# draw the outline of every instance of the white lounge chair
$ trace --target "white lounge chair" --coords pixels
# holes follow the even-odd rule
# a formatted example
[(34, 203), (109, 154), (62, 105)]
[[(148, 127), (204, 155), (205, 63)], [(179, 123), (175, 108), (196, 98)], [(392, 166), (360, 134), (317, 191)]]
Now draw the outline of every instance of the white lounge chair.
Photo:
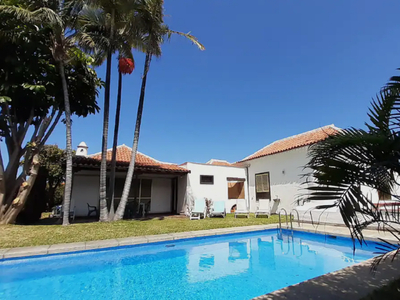
[(205, 201), (204, 199), (197, 199), (196, 198), (195, 203), (193, 210), (190, 213), (190, 220), (194, 220), (195, 219), (200, 220), (202, 214), (205, 219), (206, 208)]
[(255, 211), (255, 216), (257, 219), (257, 216), (262, 215), (267, 215), (268, 218), (271, 214), (271, 203), (270, 199), (259, 199), (259, 200), (256, 212)]
[(236, 202), (235, 219), (237, 216), (238, 215), (246, 215), (248, 219), (249, 217), (249, 213), (250, 213), (247, 207), (247, 203), (245, 199), (237, 199)]
[(225, 201), (215, 201), (213, 204), (213, 208), (212, 208), (210, 216), (222, 216), (224, 219), (226, 215)]

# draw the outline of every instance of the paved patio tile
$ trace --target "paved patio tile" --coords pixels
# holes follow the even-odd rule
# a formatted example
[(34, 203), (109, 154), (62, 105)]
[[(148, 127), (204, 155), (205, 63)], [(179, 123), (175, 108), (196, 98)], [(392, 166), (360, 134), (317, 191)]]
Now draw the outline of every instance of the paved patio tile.
[(178, 232), (180, 233), (175, 233), (169, 234), (174, 237), (173, 238), (174, 240), (181, 239), (191, 238), (195, 236), (191, 233), (193, 232)]
[(48, 250), (48, 254), (62, 253), (66, 252), (70, 252), (81, 251), (86, 249), (86, 243), (84, 242), (79, 242), (75, 243), (68, 243), (51, 245)]
[(27, 256), (43, 255), (48, 253), (49, 245), (45, 245), (43, 246), (26, 247), (14, 248), (10, 249), (4, 253), (4, 258), (22, 257)]
[(119, 246), (135, 245), (138, 244), (144, 244), (148, 243), (148, 239), (144, 237), (130, 237), (126, 238), (121, 238), (117, 239)]
[(4, 257), (4, 253), (5, 253), (9, 250), (11, 249), (9, 248), (2, 248), (4, 249), (0, 249), (0, 259), (3, 259)]
[(211, 236), (215, 235), (215, 232), (214, 232), (210, 230), (201, 230), (197, 231), (191, 231), (190, 234), (194, 237), (198, 237)]
[(170, 234), (160, 234), (158, 235), (149, 235), (144, 237), (147, 238), (147, 239), (149, 243), (154, 242), (159, 242), (164, 241), (173, 240), (173, 236)]
[(108, 240), (92, 241), (86, 242), (86, 246), (85, 248), (86, 250), (102, 248), (106, 248), (119, 246), (119, 244), (118, 240), (114, 239), (110, 239)]

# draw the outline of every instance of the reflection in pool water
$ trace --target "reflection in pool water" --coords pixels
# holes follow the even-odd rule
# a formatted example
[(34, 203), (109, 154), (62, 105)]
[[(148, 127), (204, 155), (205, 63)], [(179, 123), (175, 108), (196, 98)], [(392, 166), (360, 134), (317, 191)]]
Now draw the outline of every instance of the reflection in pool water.
[(191, 240), (177, 241), (174, 247), (167, 247), (170, 243), (161, 243), (99, 251), (25, 259), (0, 261), (0, 299), (42, 299), (45, 294), (46, 299), (218, 299), (247, 299), (345, 267), (372, 257), (376, 246), (372, 243), (362, 249), (358, 249), (353, 257), (352, 244), (350, 239), (340, 238), (334, 239), (320, 235), (297, 232), (293, 236), (288, 231), (279, 239), (275, 229), (268, 231), (211, 237)]

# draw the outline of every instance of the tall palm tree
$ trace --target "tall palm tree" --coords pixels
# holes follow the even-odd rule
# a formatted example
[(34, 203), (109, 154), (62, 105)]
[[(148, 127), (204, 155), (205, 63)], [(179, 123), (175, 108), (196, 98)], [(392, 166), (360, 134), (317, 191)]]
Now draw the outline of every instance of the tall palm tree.
[(118, 88), (116, 109), (114, 130), (113, 143), (110, 174), (109, 191), (110, 206), (109, 209), (109, 217), (110, 221), (113, 220), (114, 214), (114, 196), (115, 184), (116, 162), (117, 147), (118, 141), (118, 137), (120, 117), (121, 102), (122, 92), (122, 74), (131, 74), (135, 68), (135, 64), (133, 59), (125, 58), (121, 57), (119, 58), (118, 73)]
[(109, 120), (110, 92), (111, 78), (112, 56), (115, 52), (119, 51), (125, 57), (132, 58), (130, 44), (127, 42), (135, 36), (129, 37), (125, 34), (126, 20), (123, 18), (128, 14), (132, 14), (138, 7), (138, 1), (134, 0), (119, 0), (115, 1), (99, 0), (93, 2), (96, 4), (92, 6), (86, 6), (82, 11), (79, 18), (79, 30), (77, 37), (80, 46), (88, 52), (95, 53), (99, 64), (106, 58), (106, 73), (103, 116), (102, 149), (100, 173), (100, 189), (99, 193), (100, 215), (100, 222), (108, 221), (107, 194), (106, 188), (107, 170), (107, 147)]
[(143, 109), (147, 77), (153, 55), (154, 56), (158, 57), (162, 55), (161, 48), (162, 43), (173, 34), (178, 34), (187, 38), (191, 41), (201, 50), (205, 49), (203, 45), (192, 35), (170, 30), (167, 25), (164, 24), (164, 9), (162, 0), (143, 0), (143, 5), (144, 9), (141, 11), (143, 14), (141, 19), (143, 23), (141, 24), (140, 29), (144, 31), (143, 38), (145, 44), (146, 52), (144, 67), (144, 71), (142, 77), (142, 82), (139, 100), (133, 141), (132, 154), (127, 174), (121, 199), (114, 217), (114, 220), (119, 220), (123, 218), (133, 177), (139, 138)]
[[(394, 226), (400, 224), (399, 214), (394, 215), (387, 211), (383, 214), (379, 211), (368, 195), (362, 192), (362, 188), (368, 187), (378, 191), (378, 193), (390, 195), (392, 200), (400, 202), (400, 197), (392, 192), (399, 186), (398, 177), (400, 173), (400, 77), (396, 76), (390, 79), (389, 83), (384, 86), (372, 104), (368, 114), (370, 123), (366, 123), (367, 130), (352, 128), (346, 129), (311, 147), (310, 152), (310, 161), (306, 166), (309, 170), (308, 175), (311, 179), (307, 197), (310, 200), (337, 200), (336, 204), (339, 208), (345, 224), (350, 230), (352, 237), (362, 242), (364, 238), (362, 230), (371, 224), (382, 225), (400, 239), (400, 232)], [(399, 248), (388, 245), (385, 250), (391, 250)]]
[(17, 6), (9, 5), (0, 7), (1, 12), (13, 15), (22, 22), (26, 22), (49, 28), (51, 29), (51, 42), (49, 46), (51, 50), (59, 72), (62, 84), (64, 102), (64, 106), (66, 130), (66, 176), (64, 196), (63, 207), (64, 212), (63, 217), (63, 225), (69, 225), (69, 215), (72, 184), (72, 144), (71, 113), (68, 89), (67, 80), (65, 76), (64, 64), (70, 59), (69, 54), (74, 46), (70, 37), (66, 36), (65, 31), (72, 26), (72, 22), (76, 13), (76, 5), (75, 1), (48, 1), (48, 7), (40, 7), (32, 8), (32, 6)]

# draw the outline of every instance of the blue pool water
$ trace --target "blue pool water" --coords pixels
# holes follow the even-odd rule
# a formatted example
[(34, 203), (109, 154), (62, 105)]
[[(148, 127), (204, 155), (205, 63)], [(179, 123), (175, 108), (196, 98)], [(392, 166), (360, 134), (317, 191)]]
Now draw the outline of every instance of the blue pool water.
[(351, 240), (346, 238), (336, 238), (323, 235), (295, 232), (293, 238), (290, 232), (285, 232), (280, 240), (275, 229), (257, 232), (200, 238), (190, 240), (174, 241), (139, 246), (123, 247), (99, 251), (90, 251), (72, 254), (52, 255), (33, 258), (0, 260), (0, 299), (67, 299), (232, 299), (248, 299), (333, 271), (340, 269), (373, 257), (376, 245), (372, 242), (353, 253)]

